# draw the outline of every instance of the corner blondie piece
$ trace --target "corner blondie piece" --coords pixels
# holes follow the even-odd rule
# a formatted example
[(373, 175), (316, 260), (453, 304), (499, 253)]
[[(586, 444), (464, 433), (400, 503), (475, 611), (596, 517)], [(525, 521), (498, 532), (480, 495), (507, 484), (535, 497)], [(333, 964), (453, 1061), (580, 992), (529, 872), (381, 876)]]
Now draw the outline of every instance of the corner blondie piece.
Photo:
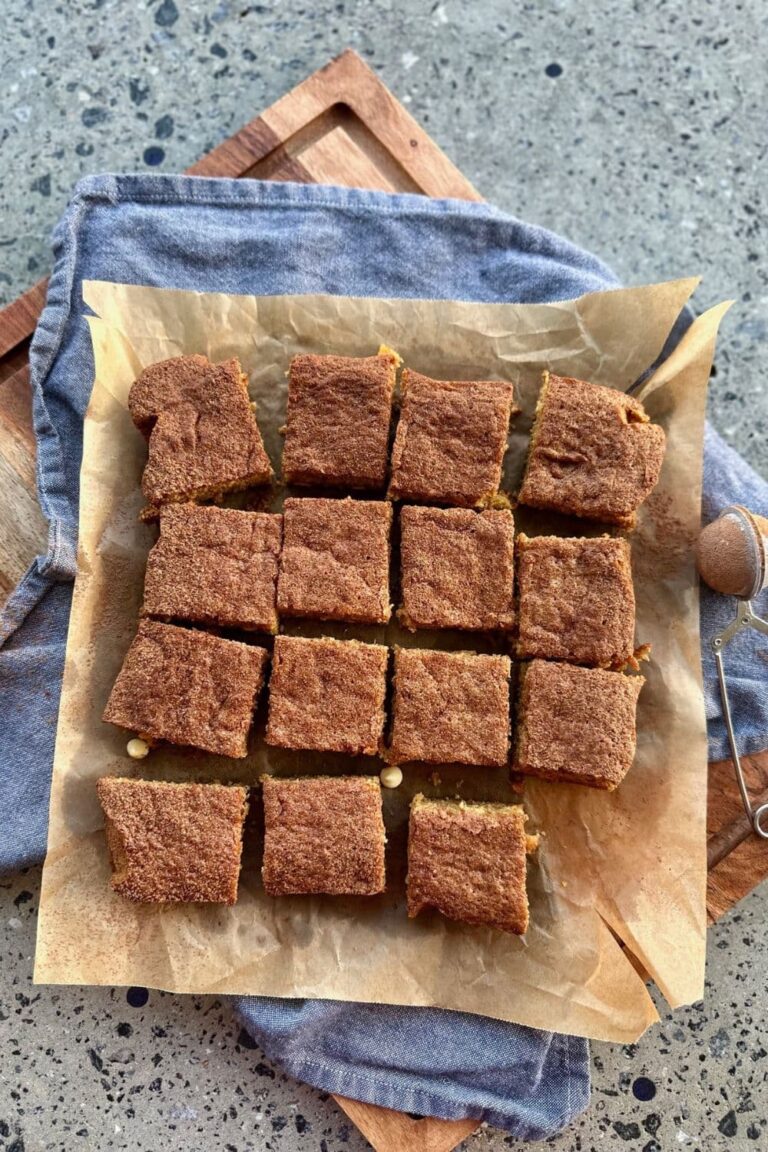
[(500, 381), (437, 381), (406, 369), (402, 379), (403, 400), (392, 453), (392, 473), (388, 494), (389, 498), (466, 507), (485, 507), (491, 505), (498, 496), (510, 420), (514, 409), (512, 384)]
[(135, 424), (148, 440), (148, 459), (143, 473), (142, 490), (149, 505), (143, 516), (153, 518), (162, 504), (215, 499), (228, 492), (269, 482), (273, 474), (248, 394), (247, 380), (236, 358), (214, 365), (202, 355), (176, 357), (150, 366), (142, 372), (130, 389), (127, 407)]
[(144, 740), (192, 746), (216, 754), (242, 758), (247, 755), (247, 742), (255, 704), (262, 686), (268, 654), (265, 649), (213, 636), (206, 633), (144, 619), (127, 653), (103, 714), (103, 720), (133, 731)]
[(142, 615), (273, 633), (277, 631), (276, 590), (283, 521), (280, 515), (184, 504), (164, 507), (160, 514), (160, 538), (149, 553), (146, 569)]
[(376, 777), (317, 777), (282, 779), (266, 775), (262, 777), (265, 820), (264, 862), (262, 872), (265, 891), (272, 896), (295, 894), (374, 895), (385, 890), (385, 832), (383, 820), (381, 787)]
[(631, 573), (629, 544), (624, 540), (605, 537), (590, 538), (528, 537), (522, 534), (517, 538), (519, 596), (518, 611), (519, 629), (518, 654), (522, 659), (540, 658), (608, 668), (621, 668), (634, 657), (635, 599)]
[(514, 584), (514, 522), (511, 512), (504, 510), (475, 511), (456, 508), (444, 509), (404, 505), (400, 514), (401, 540), (401, 582), (403, 606), (397, 613), (404, 626), (412, 630), (423, 628), (451, 628), (471, 630), (510, 629), (514, 620), (513, 600)]
[(509, 745), (509, 684), (511, 665), (509, 657), (462, 652), (410, 649), (395, 647), (392, 741), (386, 757), (391, 765), (411, 761), (499, 766), (506, 763)]
[(275, 639), (266, 736), (267, 743), (279, 747), (371, 755), (378, 754), (383, 731), (388, 650), (385, 646), (327, 638), (310, 639), (281, 635)]
[(112, 888), (129, 900), (159, 903), (192, 902), (230, 904), (236, 903), (248, 793), (247, 787), (192, 783), (172, 783), (113, 777), (98, 780), (97, 791), (105, 816), (105, 829), (112, 870)]
[(392, 403), (398, 359), (393, 352), (365, 358), (313, 355), (296, 355), (290, 365), (287, 414), (282, 469), (285, 482), (297, 485), (318, 485), (360, 489), (383, 488), (386, 480), (387, 453)]
[(348, 499), (286, 499), (284, 506), (284, 539), (278, 587), (278, 607), (280, 615), (370, 623), (385, 623), (390, 618), (389, 577), (389, 546), (392, 517), (392, 506), (384, 501), (361, 501)]
[(527, 466), (519, 496), (519, 503), (629, 528), (634, 525), (636, 511), (658, 482), (665, 449), (665, 434), (661, 427), (650, 422), (643, 406), (637, 399), (613, 389), (579, 380), (545, 373), (538, 404)]
[(485, 925), (515, 934), (524, 934), (528, 928), (529, 914), (526, 887), (526, 854), (535, 849), (537, 838), (525, 835), (526, 816), (521, 806), (444, 800), (430, 800), (419, 794), (414, 797), (410, 813), (408, 847), (407, 903), (409, 917), (415, 917), (426, 908), (435, 908), (447, 918), (473, 925)]
[(597, 669), (534, 660), (524, 671), (519, 704), (514, 771), (550, 780), (571, 782), (608, 790), (614, 790), (632, 766), (636, 748), (636, 705), (645, 678)]

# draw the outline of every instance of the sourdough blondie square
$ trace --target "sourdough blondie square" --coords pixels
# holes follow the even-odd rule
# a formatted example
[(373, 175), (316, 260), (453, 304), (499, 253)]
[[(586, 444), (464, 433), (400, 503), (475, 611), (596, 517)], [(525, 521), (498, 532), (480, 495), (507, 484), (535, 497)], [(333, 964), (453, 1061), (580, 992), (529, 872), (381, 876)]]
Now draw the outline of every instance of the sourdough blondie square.
[(151, 365), (141, 373), (130, 389), (127, 408), (135, 424), (148, 440), (148, 457), (142, 480), (142, 491), (149, 505), (143, 517), (154, 518), (163, 504), (216, 499), (224, 493), (270, 482), (273, 474), (249, 398), (247, 380), (236, 358), (214, 365), (202, 355), (181, 356)]
[(388, 649), (384, 646), (329, 638), (313, 639), (281, 635), (275, 639), (266, 738), (268, 744), (286, 748), (373, 755), (378, 753), (383, 733)]
[(626, 540), (604, 536), (593, 538), (528, 537), (522, 533), (517, 540), (519, 602), (518, 607), (518, 654), (521, 659), (540, 658), (608, 668), (619, 668), (631, 661), (634, 653), (635, 601), (630, 562), (630, 549)]
[(289, 499), (284, 503), (284, 543), (281, 556), (278, 589), (278, 608), (281, 616), (300, 617), (369, 623), (385, 623), (390, 618), (389, 575), (389, 553), (392, 507), (387, 502), (344, 499)]
[(613, 389), (545, 372), (542, 384), (526, 470), (519, 496), (519, 503), (629, 528), (634, 525), (636, 511), (658, 482), (665, 449), (665, 434), (661, 427), (650, 422), (643, 406), (637, 399)]
[(427, 628), (452, 628), (470, 630), (509, 630), (514, 622), (514, 523), (512, 513), (506, 510), (486, 510), (481, 512), (457, 508), (437, 508), (409, 505), (402, 508), (400, 514), (400, 541), (402, 606), (397, 613), (404, 626), (412, 630)]
[(629, 676), (622, 673), (537, 660), (524, 667), (518, 710), (514, 771), (550, 780), (571, 782), (608, 790), (615, 789), (630, 769), (636, 751), (636, 710), (638, 697), (645, 681), (642, 676)]
[(98, 795), (105, 815), (105, 828), (112, 869), (112, 888), (130, 900), (155, 903), (196, 902), (231, 904), (236, 902), (241, 859), (243, 829), (247, 811), (248, 790), (244, 786), (194, 783), (173, 783), (104, 776), (97, 784)]
[(481, 655), (470, 652), (450, 652), (395, 647), (392, 739), (385, 758), (393, 765), (409, 761), (499, 766), (506, 764), (509, 743), (509, 685), (511, 662), (507, 656)]
[(276, 601), (278, 566), (282, 535), (282, 516), (191, 504), (165, 506), (160, 513), (160, 537), (149, 553), (146, 569), (142, 615), (271, 633), (277, 632), (278, 623)]
[(376, 777), (313, 777), (282, 779), (266, 775), (262, 777), (265, 820), (264, 862), (262, 872), (265, 891), (273, 897), (294, 894), (375, 895), (385, 889), (385, 834), (380, 783)]
[(376, 356), (359, 358), (325, 355), (296, 355), (290, 364), (287, 415), (282, 465), (283, 478), (290, 484), (370, 489), (383, 488), (386, 480), (388, 440), (398, 357), (393, 352), (382, 352)]
[(247, 741), (256, 701), (262, 687), (268, 654), (263, 648), (213, 636), (207, 633), (145, 619), (141, 622), (114, 685), (103, 715), (105, 721), (133, 731), (149, 742), (161, 741), (195, 747), (211, 753), (240, 758), (247, 756)]
[(537, 838), (525, 834), (526, 817), (521, 806), (444, 800), (430, 800), (419, 794), (415, 796), (411, 806), (408, 845), (407, 905), (409, 917), (415, 917), (425, 909), (434, 908), (450, 919), (473, 925), (485, 925), (511, 933), (524, 934), (528, 928), (529, 914), (526, 886), (526, 857), (537, 845)]
[(392, 499), (467, 507), (486, 507), (492, 505), (498, 496), (510, 420), (515, 410), (513, 384), (500, 381), (437, 381), (405, 368), (402, 378), (403, 399), (392, 453), (392, 472), (388, 495)]

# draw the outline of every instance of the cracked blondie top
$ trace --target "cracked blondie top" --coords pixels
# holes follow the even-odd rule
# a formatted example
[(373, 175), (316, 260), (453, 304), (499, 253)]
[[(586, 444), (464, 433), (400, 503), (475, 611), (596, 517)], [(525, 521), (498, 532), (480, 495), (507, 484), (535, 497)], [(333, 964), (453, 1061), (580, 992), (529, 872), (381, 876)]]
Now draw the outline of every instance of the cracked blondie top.
[(504, 510), (477, 511), (454, 508), (443, 509), (419, 506), (404, 506), (400, 513), (400, 539), (402, 607), (397, 612), (402, 624), (412, 630), (423, 628), (451, 628), (471, 630), (508, 630), (514, 622), (514, 521), (511, 512)]
[(266, 738), (268, 744), (286, 748), (373, 755), (378, 753), (383, 733), (388, 649), (384, 646), (329, 638), (313, 639), (281, 635), (275, 638)]
[(405, 368), (402, 378), (403, 399), (392, 452), (392, 472), (388, 495), (393, 499), (471, 507), (490, 506), (498, 496), (510, 420), (515, 410), (513, 384), (500, 381), (437, 381)]
[(485, 925), (515, 934), (524, 934), (528, 926), (529, 916), (526, 886), (526, 855), (536, 847), (537, 839), (525, 834), (526, 817), (521, 806), (426, 799), (420, 794), (413, 799), (410, 813), (408, 847), (407, 905), (409, 917), (415, 917), (428, 908), (434, 908), (450, 919), (473, 925)]
[(248, 793), (247, 787), (215, 784), (157, 782), (106, 776), (97, 782), (97, 791), (105, 816), (107, 842), (112, 870), (112, 888), (123, 896), (134, 901), (162, 903), (193, 902), (232, 904), (236, 903)]
[(522, 533), (517, 539), (519, 600), (518, 605), (518, 654), (522, 659), (540, 658), (617, 669), (631, 660), (634, 651), (635, 601), (630, 562), (630, 549), (626, 540), (604, 536), (593, 538), (528, 537)]
[(661, 427), (650, 422), (642, 404), (634, 398), (611, 388), (545, 373), (539, 400), (527, 466), (519, 496), (519, 503), (625, 527), (633, 527), (636, 511), (658, 482), (665, 449), (665, 433)]
[(451, 652), (395, 647), (392, 739), (386, 757), (390, 764), (412, 761), (500, 766), (506, 763), (509, 745), (509, 685), (511, 663), (508, 657), (467, 652)]
[(273, 474), (248, 394), (247, 380), (236, 358), (215, 365), (199, 354), (174, 358), (151, 365), (141, 373), (130, 389), (128, 409), (135, 424), (148, 440), (148, 457), (142, 480), (142, 491), (150, 506), (143, 515), (153, 519), (162, 504), (213, 499), (224, 493), (268, 482)]
[(392, 405), (398, 359), (392, 352), (364, 358), (323, 355), (297, 355), (292, 360), (289, 374), (287, 416), (282, 464), (283, 478), (289, 484), (345, 487), (356, 489), (383, 488), (386, 480), (388, 444)]
[(277, 631), (276, 589), (282, 534), (282, 519), (280, 515), (184, 504), (165, 506), (160, 513), (160, 537), (149, 553), (146, 569), (142, 615), (273, 633)]
[(376, 777), (308, 777), (297, 779), (281, 779), (271, 776), (262, 776), (265, 823), (264, 859), (262, 872), (265, 891), (272, 896), (295, 894), (374, 895), (385, 890), (385, 832), (383, 820), (381, 787)]
[(278, 587), (278, 608), (281, 615), (286, 616), (370, 623), (386, 623), (390, 616), (389, 575), (389, 552), (392, 506), (385, 502), (339, 499), (288, 498), (284, 505), (284, 538)]
[(132, 731), (150, 742), (159, 741), (191, 746), (216, 754), (242, 758), (247, 755), (247, 742), (255, 704), (262, 686), (268, 654), (265, 649), (213, 636), (207, 633), (145, 619), (140, 622), (138, 631), (127, 653), (103, 714), (103, 720)]
[(547, 779), (578, 783), (607, 790), (615, 789), (632, 766), (636, 748), (636, 710), (638, 697), (645, 681), (641, 676), (538, 660), (534, 660), (524, 670), (519, 702), (514, 771)]

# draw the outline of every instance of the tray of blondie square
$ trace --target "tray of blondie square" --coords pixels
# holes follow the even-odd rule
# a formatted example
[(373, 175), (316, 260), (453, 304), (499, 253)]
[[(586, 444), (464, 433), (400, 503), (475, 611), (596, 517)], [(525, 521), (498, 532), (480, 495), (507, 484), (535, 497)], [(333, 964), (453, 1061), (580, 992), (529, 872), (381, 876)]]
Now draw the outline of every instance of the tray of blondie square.
[[(284, 96), (192, 167), (199, 175), (321, 182), (480, 200), (480, 196), (359, 56), (349, 49)], [(0, 501), (0, 599), (8, 594), (37, 553), (44, 552), (47, 529), (36, 498), (34, 447), (27, 359), (29, 342), (45, 298), (44, 280), (0, 311), (0, 473), (3, 479)], [(718, 918), (760, 881), (766, 871), (765, 852), (750, 834), (750, 825), (744, 816), (730, 761), (710, 765), (708, 839), (709, 876), (707, 905), (710, 922)], [(768, 753), (744, 758), (749, 787), (756, 797), (766, 792)]]
[(701, 995), (706, 923), (706, 753), (692, 541), (696, 534), (705, 392), (721, 307), (700, 316), (673, 356), (647, 377), (694, 281), (601, 293), (551, 307), (321, 297), (230, 298), (99, 283), (84, 285), (95, 361), (94, 391), (85, 426), (79, 560), (61, 708), (36, 961), (37, 981), (150, 985), (180, 991), (245, 992), (443, 1006), (601, 1038), (631, 1041), (657, 1017), (638, 966), (653, 977), (672, 1005)]

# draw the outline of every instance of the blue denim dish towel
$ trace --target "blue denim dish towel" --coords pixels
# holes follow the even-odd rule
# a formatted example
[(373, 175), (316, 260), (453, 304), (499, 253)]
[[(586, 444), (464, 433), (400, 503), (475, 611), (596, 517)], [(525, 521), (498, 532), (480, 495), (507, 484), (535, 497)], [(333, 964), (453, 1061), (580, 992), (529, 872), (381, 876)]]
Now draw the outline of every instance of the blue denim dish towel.
[[(10, 871), (40, 860), (44, 856), (50, 774), (75, 560), (82, 424), (93, 377), (93, 362), (81, 291), (82, 280), (96, 279), (190, 290), (251, 294), (313, 293), (459, 299), (493, 302), (544, 302), (617, 286), (614, 275), (596, 259), (549, 232), (524, 224), (486, 205), (327, 187), (142, 175), (93, 177), (82, 181), (54, 235), (55, 263), (46, 305), (30, 351), (41, 505), (50, 525), (48, 554), (36, 561), (0, 615), (0, 811), (0, 869)], [(452, 1119), (471, 1117), (507, 1130), (520, 1139), (540, 1140), (559, 1130), (589, 1102), (589, 1062), (587, 1042), (466, 1014), (427, 1009), (249, 997), (235, 1000), (235, 1009), (262, 1049), (292, 1075), (320, 1089), (388, 1107)], [(705, 463), (707, 513), (737, 500), (768, 516), (768, 488), (711, 430), (707, 435)], [(736, 671), (734, 708), (743, 748), (754, 752), (768, 745), (768, 707), (757, 650), (748, 644)], [(705, 593), (702, 610), (702, 635), (711, 635), (732, 606)], [(726, 744), (716, 696), (708, 696), (711, 757), (725, 756)]]

